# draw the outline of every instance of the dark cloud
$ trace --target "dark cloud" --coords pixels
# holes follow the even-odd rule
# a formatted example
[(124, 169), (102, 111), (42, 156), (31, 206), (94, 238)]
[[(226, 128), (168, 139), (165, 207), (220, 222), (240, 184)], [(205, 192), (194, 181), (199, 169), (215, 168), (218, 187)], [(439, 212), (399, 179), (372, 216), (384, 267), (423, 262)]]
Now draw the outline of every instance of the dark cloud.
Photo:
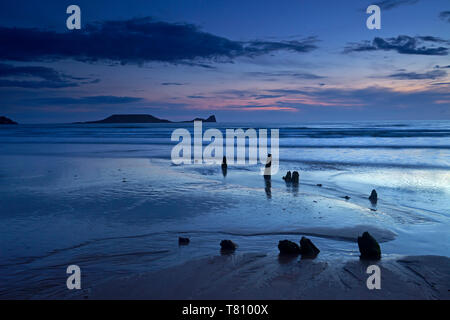
[(439, 83), (433, 83), (430, 85), (441, 86), (446, 86), (450, 85), (450, 82), (441, 82)]
[(315, 37), (310, 37), (299, 41), (295, 40), (287, 41), (276, 42), (264, 41), (254, 41), (243, 43), (244, 47), (244, 52), (240, 55), (249, 56), (255, 56), (269, 53), (282, 50), (295, 51), (293, 52), (304, 53), (309, 52), (317, 48), (316, 44), (317, 40)]
[(187, 61), (183, 61), (174, 63), (176, 66), (177, 64), (190, 66), (203, 68), (206, 69), (216, 69), (216, 67), (212, 66), (213, 65), (203, 63)]
[(270, 92), (288, 96), (289, 95), (305, 95), (310, 93), (309, 91), (301, 89), (270, 89), (272, 90), (267, 90)]
[(250, 90), (229, 89), (228, 89), (226, 90), (222, 90), (214, 92), (217, 96), (228, 98), (229, 97), (240, 97), (238, 98), (248, 97), (254, 94), (254, 91)]
[(287, 77), (299, 79), (305, 79), (309, 80), (320, 79), (326, 78), (325, 77), (314, 74), (309, 73), (295, 72), (291, 72), (281, 71), (279, 72), (247, 72), (246, 75), (253, 77), (273, 78), (282, 77)]
[(439, 17), (441, 19), (444, 21), (449, 22), (450, 24), (450, 11), (442, 11), (444, 12), (440, 12)]
[(188, 96), (188, 98), (193, 99), (204, 99), (208, 98), (206, 96), (198, 95), (192, 95)]
[(80, 80), (84, 78), (77, 78), (62, 74), (51, 68), (39, 66), (17, 66), (6, 64), (0, 64), (0, 77), (17, 76), (29, 76), (38, 77), (46, 80), (53, 81), (60, 81), (65, 78), (75, 79)]
[(447, 40), (442, 39), (437, 37), (431, 36), (417, 36), (416, 39), (427, 42), (433, 42), (438, 43), (449, 44), (449, 41)]
[(230, 61), (238, 57), (252, 57), (284, 50), (300, 53), (308, 52), (315, 49), (317, 40), (312, 37), (296, 41), (251, 41), (245, 42), (232, 40), (201, 31), (197, 26), (190, 24), (179, 24), (155, 21), (149, 18), (141, 18), (122, 21), (109, 21), (88, 25), (82, 29), (69, 32), (60, 32), (26, 28), (14, 28), (0, 27), (0, 60), (33, 61), (68, 59), (73, 59), (86, 62), (107, 61), (118, 62), (122, 64), (132, 63), (137, 64), (154, 61), (172, 63), (200, 63), (204, 60), (215, 61)]
[(411, 5), (416, 3), (420, 0), (382, 0), (384, 1), (379, 1), (374, 3), (370, 3), (380, 7), (380, 9), (384, 10), (388, 10), (404, 5)]
[(184, 83), (172, 82), (165, 82), (161, 83), (161, 85), (166, 86), (180, 86), (185, 85)]
[(118, 96), (89, 96), (87, 97), (76, 98), (66, 97), (44, 98), (36, 99), (34, 103), (45, 105), (100, 105), (123, 104), (140, 102), (144, 99), (136, 97)]
[[(347, 46), (344, 51), (346, 53), (354, 52), (375, 51), (379, 50), (388, 51), (395, 51), (401, 54), (430, 55), (448, 55), (448, 48), (441, 45), (444, 44), (448, 45), (449, 42), (440, 38), (429, 36), (420, 36), (412, 37), (404, 35), (401, 35), (397, 37), (384, 39), (379, 37), (374, 38), (373, 42), (365, 41), (358, 43), (353, 43)], [(440, 46), (436, 46), (437, 43)]]
[(389, 75), (388, 78), (393, 78), (399, 80), (433, 80), (447, 76), (447, 72), (443, 70), (433, 70), (426, 72), (422, 73), (410, 72), (402, 72), (394, 73)]
[(0, 87), (15, 87), (31, 89), (37, 89), (50, 88), (55, 89), (60, 88), (77, 87), (79, 83), (67, 82), (42, 81), (30, 81), (12, 80), (8, 80), (0, 79)]
[(282, 95), (278, 95), (264, 94), (260, 94), (258, 95), (253, 95), (252, 97), (257, 100), (268, 99), (275, 98), (279, 98), (284, 96)]
[(100, 81), (99, 79), (90, 80), (89, 78), (75, 77), (59, 72), (52, 68), (37, 66), (18, 66), (0, 63), (0, 87), (17, 87), (33, 89), (52, 88), (59, 88), (76, 87), (82, 84), (96, 83)]

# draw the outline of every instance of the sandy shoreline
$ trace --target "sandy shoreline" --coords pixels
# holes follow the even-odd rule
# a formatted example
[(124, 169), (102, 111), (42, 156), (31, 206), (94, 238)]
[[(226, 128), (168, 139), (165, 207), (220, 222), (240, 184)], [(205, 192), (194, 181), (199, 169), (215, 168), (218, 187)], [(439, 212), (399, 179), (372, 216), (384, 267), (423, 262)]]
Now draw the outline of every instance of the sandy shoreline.
[[(450, 258), (441, 256), (407, 256), (383, 259), (379, 261), (361, 261), (357, 258), (330, 261), (308, 260), (298, 258), (286, 259), (271, 254), (237, 253), (232, 255), (220, 255), (191, 261), (178, 266), (154, 272), (110, 280), (92, 289), (86, 298), (91, 299), (217, 299), (231, 300), (236, 299), (450, 299)], [(369, 276), (366, 272), (367, 267), (372, 264), (379, 265), (381, 272), (381, 290), (369, 290), (365, 284)]]
[[(8, 157), (1, 167), (8, 168), (9, 179), (2, 189), (5, 208), (2, 231), (8, 253), (3, 261), (0, 298), (64, 299), (235, 299), (448, 299), (449, 274), (448, 217), (437, 208), (433, 211), (421, 209), (417, 201), (405, 206), (402, 192), (398, 202), (389, 199), (385, 188), (375, 211), (368, 199), (369, 192), (358, 184), (344, 186), (334, 179), (335, 175), (344, 180), (342, 172), (304, 171), (298, 191), (287, 187), (280, 175), (272, 178), (270, 198), (268, 197), (264, 179), (254, 170), (238, 168), (229, 171), (225, 180), (217, 167), (178, 167), (161, 160), (33, 157), (34, 167), (26, 170), (29, 161)], [(382, 270), (382, 290), (370, 292), (366, 287), (366, 266), (360, 261), (356, 238), (367, 230), (381, 245), (383, 259), (380, 263)], [(321, 251), (316, 260), (298, 262), (299, 258), (290, 261), (278, 260), (277, 242), (286, 239), (298, 242), (301, 236), (309, 237)], [(76, 263), (82, 270), (82, 291), (67, 291), (65, 267)], [(224, 239), (231, 239), (240, 245), (234, 256), (219, 256), (219, 242)], [(188, 246), (178, 247), (177, 242), (179, 236), (189, 237), (192, 241)], [(37, 216), (29, 215), (31, 208), (38, 208)], [(44, 193), (41, 187), (42, 183), (49, 183)], [(23, 178), (14, 179), (14, 173)], [(421, 257), (431, 255), (442, 257)]]

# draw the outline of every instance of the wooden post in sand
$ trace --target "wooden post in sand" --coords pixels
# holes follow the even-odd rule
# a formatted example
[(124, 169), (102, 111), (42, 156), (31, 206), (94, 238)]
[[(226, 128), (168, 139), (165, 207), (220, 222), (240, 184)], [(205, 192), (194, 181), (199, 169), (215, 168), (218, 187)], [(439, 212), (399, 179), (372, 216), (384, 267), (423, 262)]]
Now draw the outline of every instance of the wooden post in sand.
[(271, 172), (272, 156), (273, 155), (269, 154), (268, 155), (264, 171), (264, 178), (266, 179), (270, 179), (271, 177)]
[(223, 175), (225, 177), (227, 174), (227, 161), (226, 156), (223, 156), (223, 161), (221, 166)]

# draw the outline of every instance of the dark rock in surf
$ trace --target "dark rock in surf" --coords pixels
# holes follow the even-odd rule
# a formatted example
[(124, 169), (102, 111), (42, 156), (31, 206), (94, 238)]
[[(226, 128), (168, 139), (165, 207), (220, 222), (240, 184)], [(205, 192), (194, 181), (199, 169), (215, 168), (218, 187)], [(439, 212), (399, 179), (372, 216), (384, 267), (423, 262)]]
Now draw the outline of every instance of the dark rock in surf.
[(320, 252), (320, 250), (313, 244), (311, 240), (305, 237), (302, 237), (300, 241), (300, 254), (301, 252), (302, 256), (312, 258), (316, 257)]
[(375, 189), (373, 189), (369, 197), (369, 199), (373, 204), (377, 203), (378, 198), (377, 193)]
[(179, 245), (188, 245), (190, 243), (190, 239), (185, 237), (179, 237), (178, 241)]
[(236, 250), (237, 246), (233, 241), (229, 240), (223, 240), (220, 242), (221, 250), (221, 251), (226, 252), (234, 252), (232, 251)]
[(292, 177), (291, 176), (291, 171), (288, 171), (286, 175), (286, 176), (283, 177), (283, 180), (285, 180), (285, 182), (291, 182)]
[(361, 252), (360, 258), (364, 260), (380, 260), (381, 258), (381, 249), (378, 243), (368, 232), (364, 232), (362, 236), (357, 238), (360, 254)]
[(349, 196), (344, 196), (343, 198), (347, 200), (351, 199), (350, 198)]
[(322, 187), (322, 184), (317, 184), (318, 187)]
[(300, 254), (300, 247), (295, 243), (291, 241), (287, 240), (281, 240), (283, 241), (279, 241), (278, 248), (280, 252), (281, 255), (296, 255)]
[(298, 184), (299, 182), (299, 173), (296, 171), (295, 170), (292, 174), (292, 183), (294, 184)]

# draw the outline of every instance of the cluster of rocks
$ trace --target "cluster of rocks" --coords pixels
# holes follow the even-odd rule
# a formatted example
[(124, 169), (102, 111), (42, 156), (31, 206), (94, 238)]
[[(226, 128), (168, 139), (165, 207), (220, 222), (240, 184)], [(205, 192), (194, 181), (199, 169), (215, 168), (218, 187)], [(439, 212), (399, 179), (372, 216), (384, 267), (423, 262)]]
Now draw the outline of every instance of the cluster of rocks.
[(300, 241), (300, 245), (299, 245), (292, 241), (286, 240), (279, 241), (278, 248), (280, 252), (280, 255), (302, 255), (302, 257), (311, 258), (315, 258), (321, 251), (313, 244), (311, 240), (303, 236)]
[(286, 175), (286, 176), (283, 177), (283, 181), (284, 179), (286, 183), (290, 183), (297, 184), (299, 183), (299, 173), (296, 171), (294, 171), (291, 175), (291, 171), (288, 171)]
[[(301, 237), (299, 244), (298, 244), (289, 240), (281, 240), (278, 244), (280, 255), (288, 255), (293, 256), (302, 255), (302, 258), (315, 258), (320, 252), (320, 251), (309, 238)], [(364, 260), (381, 260), (381, 249), (377, 241), (368, 232), (364, 232), (361, 236), (357, 238), (357, 241), (360, 253), (360, 258)], [(230, 240), (223, 240), (220, 242), (221, 252), (224, 253), (232, 253), (238, 248), (237, 244)], [(190, 238), (179, 237), (179, 245), (188, 245), (190, 242)]]
[[(305, 237), (302, 237), (299, 245), (292, 241), (286, 240), (279, 241), (278, 248), (280, 252), (280, 255), (302, 255), (303, 258), (315, 258), (321, 251), (315, 246), (311, 240)], [(364, 232), (357, 240), (360, 253), (360, 258), (364, 260), (381, 260), (381, 251), (380, 247), (378, 243), (368, 232)]]
[[(298, 244), (289, 240), (283, 240), (278, 242), (278, 248), (281, 255), (301, 255), (306, 258), (315, 258), (321, 251), (315, 246), (311, 240), (303, 236)], [(357, 241), (360, 253), (360, 258), (364, 260), (377, 260), (381, 259), (381, 249), (377, 241), (367, 232), (363, 232), (362, 236), (357, 237)], [(224, 240), (220, 241), (221, 253), (231, 253), (235, 251), (237, 247), (237, 244), (230, 240)], [(295, 170), (292, 174), (289, 170), (283, 179), (287, 182), (292, 183), (299, 183), (299, 174)], [(376, 190), (372, 190), (369, 200), (374, 204), (376, 203), (378, 198)], [(190, 242), (190, 238), (179, 237), (179, 245), (188, 245)], [(224, 156), (222, 168), (226, 170), (226, 159)], [(344, 198), (348, 200), (351, 197), (345, 196)]]

